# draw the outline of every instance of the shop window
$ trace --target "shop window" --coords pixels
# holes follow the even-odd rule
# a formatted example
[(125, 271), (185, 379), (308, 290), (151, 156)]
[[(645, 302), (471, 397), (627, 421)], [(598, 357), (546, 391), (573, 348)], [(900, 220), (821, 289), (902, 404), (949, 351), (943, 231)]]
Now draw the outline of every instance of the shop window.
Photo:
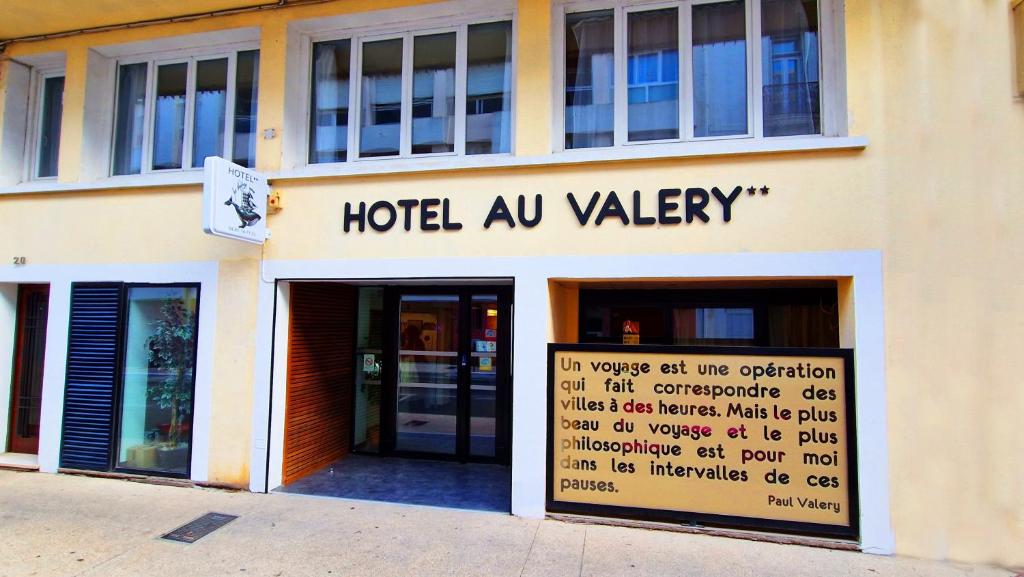
[(172, 287), (131, 287), (127, 289), (125, 314), (126, 324), (121, 389), (117, 468), (187, 475), (190, 453), (196, 343), (198, 289), (194, 287), (176, 286)]
[(72, 287), (61, 455), (61, 467), (103, 471), (114, 470), (181, 477), (189, 477), (192, 440), (192, 422), (197, 342), (199, 285), (127, 285), (119, 283), (74, 283)]
[(635, 289), (631, 290), (587, 289), (580, 291), (580, 343), (596, 343), (727, 346), (822, 347), (838, 347), (838, 311), (836, 290), (832, 288), (806, 287), (785, 288), (667, 289)]
[(380, 37), (357, 37), (313, 43), (312, 53), (311, 106), (308, 163), (344, 163), (360, 159), (503, 153), (510, 152), (511, 118), (511, 21), (459, 25), (453, 28)]
[(201, 168), (207, 156), (220, 156), (252, 168), (255, 160), (255, 125), (258, 84), (257, 80), (259, 57), (257, 49), (164, 60), (120, 61), (117, 68), (112, 175), (122, 175)]
[(673, 142), (715, 138), (766, 137), (822, 134), (821, 35), (819, 0), (743, 0), (693, 1), (684, 0), (652, 8), (643, 4), (587, 2), (586, 7), (602, 8), (582, 11), (572, 7), (564, 14), (563, 93), (564, 149), (596, 148), (650, 142)]

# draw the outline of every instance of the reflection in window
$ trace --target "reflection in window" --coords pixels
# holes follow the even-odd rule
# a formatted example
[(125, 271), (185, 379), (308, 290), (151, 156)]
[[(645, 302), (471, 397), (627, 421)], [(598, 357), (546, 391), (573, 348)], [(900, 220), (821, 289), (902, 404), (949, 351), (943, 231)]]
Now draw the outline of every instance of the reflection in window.
[(678, 9), (668, 9), (628, 13), (628, 42), (627, 68), (628, 86), (628, 141), (641, 141), (679, 138), (679, 102)]
[(312, 110), (311, 118), (309, 163), (342, 162), (347, 161), (349, 103), (350, 51), (351, 44), (349, 40), (315, 43), (314, 48), (313, 61)]
[(470, 369), (470, 428), (469, 451), (470, 455), (492, 457), (496, 455), (497, 411), (497, 378), (499, 358), (498, 354), (499, 308), (497, 295), (473, 295), (470, 313), (470, 336), (471, 340)]
[(565, 111), (565, 149), (607, 146), (613, 145), (614, 123), (614, 10), (603, 10), (570, 14), (566, 16), (565, 33), (566, 42)]
[(359, 143), (360, 157), (374, 157), (399, 155), (400, 149), (400, 134), (401, 116), (403, 39), (395, 39), (363, 43), (362, 75), (360, 86), (361, 109), (360, 114), (360, 138)]
[(512, 23), (508, 21), (472, 25), (468, 27), (468, 49), (466, 109), (466, 154), (506, 153), (510, 151), (511, 117), (511, 55)]
[(64, 86), (65, 82), (64, 77), (53, 77), (45, 79), (43, 84), (37, 169), (36, 176), (40, 178), (57, 176), (57, 168), (60, 139)]
[(745, 8), (743, 0), (710, 4), (693, 5), (693, 52), (694, 137), (702, 137), (748, 134), (747, 119), (748, 106), (747, 99), (746, 29)]
[(255, 50), (238, 52), (236, 63), (234, 130), (232, 150), (232, 161), (237, 164), (251, 168), (255, 166), (255, 148), (257, 124), (259, 52)]
[(413, 45), (412, 144), (412, 154), (454, 152), (456, 33), (447, 33), (415, 37)]
[(114, 153), (112, 172), (115, 175), (137, 174), (141, 172), (145, 115), (145, 107), (148, 67), (146, 63), (120, 65), (118, 73), (118, 93), (116, 101), (116, 115)]
[(152, 167), (155, 170), (182, 168), (182, 160), (185, 118), (187, 79), (188, 63), (180, 63), (157, 66), (156, 98), (154, 103), (155, 111), (153, 134)]
[(118, 468), (187, 475), (189, 471), (196, 343), (198, 289), (194, 287), (133, 287), (128, 289), (127, 306), (127, 323), (117, 464)]
[(794, 288), (711, 289), (587, 290), (580, 291), (580, 342), (586, 343), (735, 346), (838, 347), (838, 309), (836, 288)]
[(673, 344), (706, 344), (706, 341), (715, 341), (714, 344), (753, 345), (755, 337), (755, 317), (753, 308), (741, 307), (737, 308), (678, 308), (673, 310)]
[(459, 297), (454, 295), (402, 295), (400, 307), (400, 344), (398, 374), (395, 450), (452, 454), (456, 451), (459, 365)]
[(197, 168), (202, 167), (207, 156), (223, 156), (227, 84), (228, 59), (198, 61), (196, 68), (195, 108), (194, 112), (193, 131), (192, 166)]
[(821, 133), (820, 110), (818, 16), (816, 0), (763, 0), (761, 8), (762, 18), (762, 36), (761, 41), (762, 59), (764, 136), (778, 136)]
[[(115, 175), (137, 174), (160, 170), (201, 168), (207, 156), (223, 156), (245, 166), (254, 166), (259, 50), (248, 50), (218, 58), (201, 59), (193, 57), (185, 61), (169, 63), (147, 62), (119, 65), (115, 105), (116, 112), (111, 173)], [(228, 109), (228, 94), (234, 90), (233, 110)], [(155, 83), (148, 73), (155, 70)]]

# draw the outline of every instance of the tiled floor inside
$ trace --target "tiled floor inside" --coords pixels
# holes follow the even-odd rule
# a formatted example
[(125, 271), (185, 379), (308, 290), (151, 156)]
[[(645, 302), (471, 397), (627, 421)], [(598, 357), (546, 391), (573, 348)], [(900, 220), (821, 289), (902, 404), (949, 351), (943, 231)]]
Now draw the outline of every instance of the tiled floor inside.
[(505, 512), (510, 511), (510, 467), (487, 464), (463, 464), (451, 462), (353, 455), (349, 455), (320, 470), (279, 489), (281, 492), (466, 509)]

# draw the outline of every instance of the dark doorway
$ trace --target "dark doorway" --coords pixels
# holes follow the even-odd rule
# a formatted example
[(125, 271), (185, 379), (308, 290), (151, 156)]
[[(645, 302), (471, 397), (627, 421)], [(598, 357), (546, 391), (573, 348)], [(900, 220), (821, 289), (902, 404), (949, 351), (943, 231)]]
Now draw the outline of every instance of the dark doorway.
[(48, 309), (49, 285), (20, 285), (18, 289), (18, 303), (12, 392), (8, 451), (15, 453), (38, 454), (39, 431)]
[(486, 284), (381, 284), (316, 281), (291, 283), (282, 490), (288, 492), (508, 512), (510, 504), (511, 374), (512, 287)]

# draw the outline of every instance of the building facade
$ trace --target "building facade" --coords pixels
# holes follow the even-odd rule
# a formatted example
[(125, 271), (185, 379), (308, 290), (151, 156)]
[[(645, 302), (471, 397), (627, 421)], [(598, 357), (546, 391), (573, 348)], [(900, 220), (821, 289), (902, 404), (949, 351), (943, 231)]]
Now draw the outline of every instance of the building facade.
[[(1021, 17), (1010, 2), (839, 0), (537, 0), (196, 2), (193, 10), (100, 3), (41, 18), (29, 2), (16, 1), (0, 59), (0, 320), (0, 390), (0, 461), (38, 467), (171, 476), (268, 492), (354, 452), (508, 465), (512, 514), (538, 518), (551, 511), (550, 415), (549, 345), (602, 345), (850, 351), (847, 445), (851, 543), (866, 552), (1024, 565), (1024, 444), (1017, 421), (1024, 397), (1011, 369), (1024, 327), (1024, 307), (1012, 296), (1021, 283), (1024, 106), (1018, 84)], [(203, 163), (217, 155), (267, 176), (273, 190), (269, 214), (253, 216), (244, 192), (216, 200), (237, 212), (241, 229), (262, 220), (270, 233), (264, 244), (241, 243), (203, 234)]]

